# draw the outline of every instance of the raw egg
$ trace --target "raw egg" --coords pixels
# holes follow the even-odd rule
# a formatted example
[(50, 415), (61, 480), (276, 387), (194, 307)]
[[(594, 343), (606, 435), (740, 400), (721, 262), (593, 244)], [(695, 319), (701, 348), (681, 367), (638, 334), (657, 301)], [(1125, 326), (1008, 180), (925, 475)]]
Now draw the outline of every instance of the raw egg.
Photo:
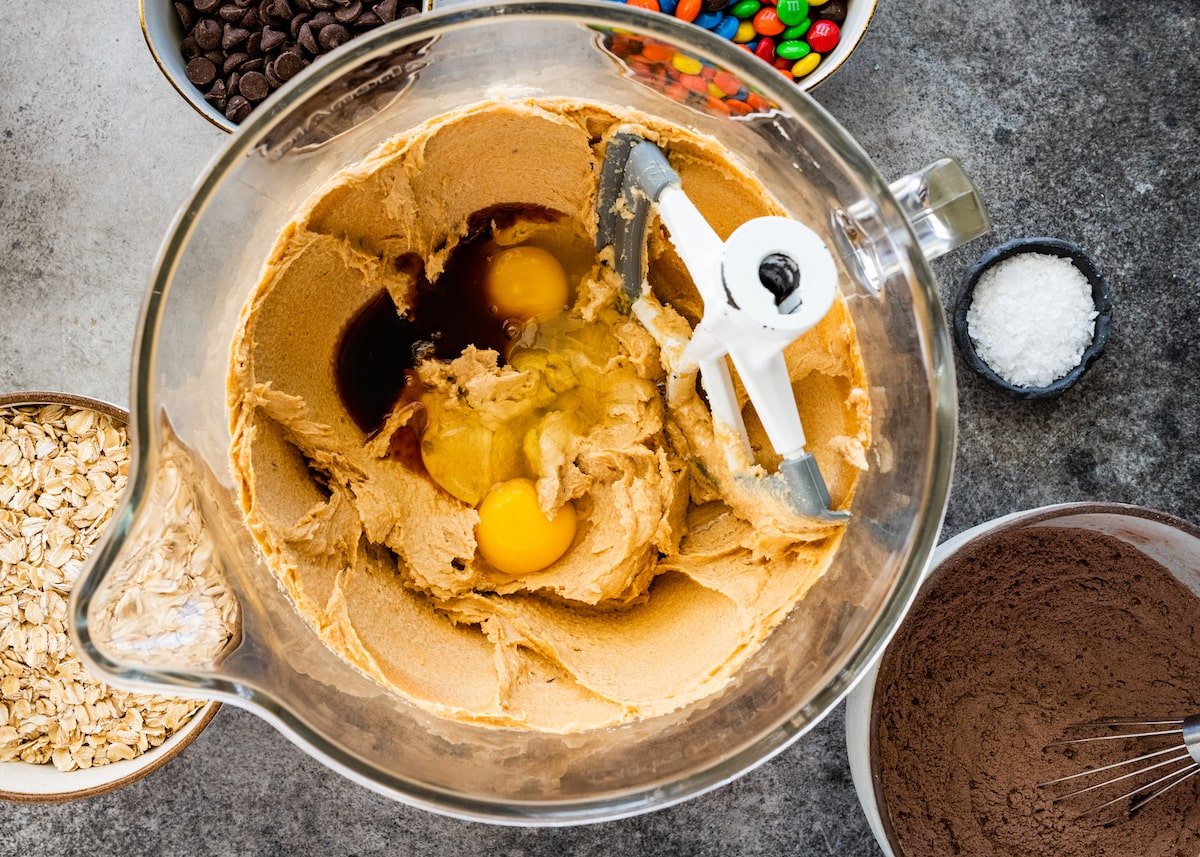
[(503, 249), (490, 259), (487, 266), (485, 284), (487, 296), (496, 313), (502, 317), (526, 320), (564, 309), (568, 299), (568, 285), (565, 271), (555, 256), (543, 249), (531, 245)]
[(558, 560), (570, 547), (576, 531), (576, 515), (572, 503), (566, 503), (549, 520), (539, 507), (535, 485), (530, 479), (516, 478), (494, 485), (479, 506), (480, 519), (476, 531), (478, 548), (484, 559), (497, 570), (512, 575), (522, 575), (540, 571)]

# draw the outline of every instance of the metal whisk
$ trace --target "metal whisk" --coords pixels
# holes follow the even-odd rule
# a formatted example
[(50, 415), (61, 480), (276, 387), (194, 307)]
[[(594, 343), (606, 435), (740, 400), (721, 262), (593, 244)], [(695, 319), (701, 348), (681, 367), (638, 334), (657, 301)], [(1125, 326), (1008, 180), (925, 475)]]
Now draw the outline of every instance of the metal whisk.
[(1072, 730), (1104, 731), (1103, 733), (1054, 742), (1048, 746), (1066, 746), (1112, 741), (1169, 741), (1176, 736), (1182, 740), (1129, 759), (1095, 767), (1043, 783), (1038, 787), (1049, 787), (1069, 782), (1082, 786), (1052, 799), (1058, 802), (1093, 794), (1103, 798), (1118, 788), (1124, 793), (1082, 811), (1078, 818), (1097, 815), (1110, 808), (1118, 809), (1127, 801), (1129, 807), (1111, 820), (1132, 815), (1151, 801), (1200, 773), (1200, 714), (1180, 719), (1144, 720), (1102, 719), (1072, 726)]

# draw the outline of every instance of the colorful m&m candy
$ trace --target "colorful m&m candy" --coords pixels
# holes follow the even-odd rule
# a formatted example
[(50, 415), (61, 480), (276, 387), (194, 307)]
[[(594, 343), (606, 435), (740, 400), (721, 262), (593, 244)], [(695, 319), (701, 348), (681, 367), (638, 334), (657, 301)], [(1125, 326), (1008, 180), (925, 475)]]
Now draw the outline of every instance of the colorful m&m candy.
[[(789, 77), (801, 80), (814, 72), (828, 54), (836, 49), (841, 40), (841, 26), (846, 20), (848, 3), (855, 0), (619, 0), (630, 5), (668, 14), (706, 29), (745, 48)], [(689, 69), (700, 62), (689, 57), (682, 57), (682, 62), (689, 70), (679, 69), (679, 63), (670, 60), (678, 77), (675, 82), (690, 91), (692, 82), (682, 79), (700, 74)], [(649, 49), (643, 57), (652, 62), (669, 62), (651, 57)], [(720, 100), (721, 96), (708, 90), (708, 98)], [(714, 86), (728, 97), (733, 94)], [(743, 105), (742, 99), (731, 98)]]

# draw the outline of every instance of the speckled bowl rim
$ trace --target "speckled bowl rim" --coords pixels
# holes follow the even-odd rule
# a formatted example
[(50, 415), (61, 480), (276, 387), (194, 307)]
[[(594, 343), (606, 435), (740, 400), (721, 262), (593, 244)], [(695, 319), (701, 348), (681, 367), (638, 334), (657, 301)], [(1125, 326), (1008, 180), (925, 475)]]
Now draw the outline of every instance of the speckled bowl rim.
[[(138, 12), (139, 24), (144, 42), (155, 64), (163, 76), (182, 99), (199, 115), (212, 125), (225, 133), (232, 133), (236, 132), (236, 126), (228, 120), (219, 120), (199, 106), (172, 73), (167, 69), (154, 45), (154, 41), (150, 34), (145, 15), (145, 5), (148, 0), (138, 0)], [(150, 0), (151, 3), (159, 0)]]
[[(835, 63), (818, 76), (822, 69), (820, 65), (812, 74), (796, 85), (808, 92), (814, 91), (824, 83), (840, 69), (850, 58), (859, 46), (871, 25), (878, 10), (878, 0), (848, 0), (848, 3), (869, 3), (870, 7), (866, 19), (861, 27), (855, 34), (843, 56)], [(811, 20), (820, 20), (819, 14)], [(815, 7), (818, 11), (822, 7)], [(844, 30), (841, 35), (846, 36)]]
[[(1031, 400), (1051, 398), (1063, 393), (1077, 382), (1103, 352), (1110, 334), (1112, 301), (1111, 292), (1106, 279), (1092, 256), (1079, 246), (1065, 240), (1047, 236), (1037, 236), (1013, 239), (988, 251), (967, 271), (962, 280), (952, 322), (955, 340), (968, 365), (992, 385), (1016, 398)], [(970, 337), (967, 316), (979, 279), (992, 266), (1015, 255), (1038, 252), (1069, 259), (1089, 281), (1097, 314), (1092, 341), (1081, 357), (1079, 364), (1066, 375), (1045, 387), (1019, 387), (1004, 380), (980, 357)]]
[[(184, 724), (187, 733), (167, 751), (156, 753), (159, 748), (152, 748), (138, 758), (152, 758), (130, 773), (108, 782), (82, 789), (45, 793), (18, 792), (0, 788), (0, 801), (22, 804), (57, 804), (106, 794), (137, 781), (157, 771), (180, 754), (207, 728), (221, 707), (219, 701), (209, 701)], [(127, 411), (109, 402), (81, 395), (44, 391), (19, 391), (0, 394), (0, 409), (28, 406), (57, 405), (94, 410), (107, 416), (122, 425), (128, 425), (129, 415)]]

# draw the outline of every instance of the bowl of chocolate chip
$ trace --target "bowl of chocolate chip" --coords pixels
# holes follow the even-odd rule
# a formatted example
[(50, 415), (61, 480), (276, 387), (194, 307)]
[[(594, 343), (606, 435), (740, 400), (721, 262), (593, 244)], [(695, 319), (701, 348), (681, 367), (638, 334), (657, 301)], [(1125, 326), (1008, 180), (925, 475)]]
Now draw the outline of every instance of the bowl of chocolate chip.
[(225, 0), (139, 0), (139, 17), (144, 39), (159, 69), (183, 99), (208, 121), (227, 132), (233, 132), (244, 119), (272, 93), (320, 58), (358, 35), (392, 21), (427, 11), (433, 0)]

